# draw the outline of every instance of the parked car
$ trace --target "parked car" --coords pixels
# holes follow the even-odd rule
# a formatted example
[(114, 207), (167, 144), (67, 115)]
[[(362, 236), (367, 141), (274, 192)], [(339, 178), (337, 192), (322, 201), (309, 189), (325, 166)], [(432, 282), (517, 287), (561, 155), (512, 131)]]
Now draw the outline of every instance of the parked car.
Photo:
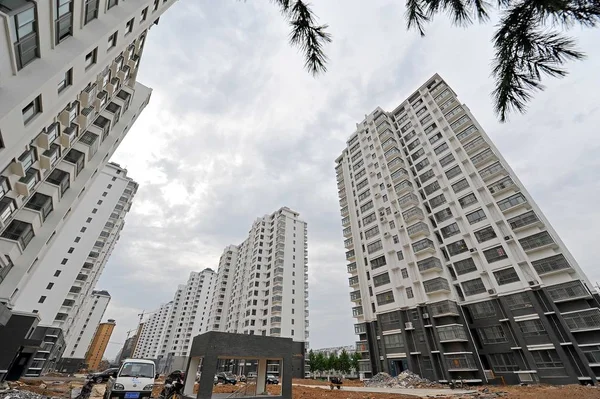
[(231, 373), (227, 372), (221, 372), (217, 374), (218, 381), (222, 383), (223, 384), (230, 384), (234, 385), (238, 382), (237, 381), (236, 377)]
[(249, 372), (247, 377), (248, 379), (255, 378), (253, 379), (257, 378), (257, 373), (255, 372)]
[(117, 371), (118, 373), (119, 368), (110, 368), (100, 372), (92, 373), (88, 374), (86, 378), (95, 382), (99, 384), (108, 381), (108, 379), (112, 376), (116, 376)]
[(271, 374), (268, 374), (266, 380), (267, 384), (279, 384), (279, 379), (278, 377)]

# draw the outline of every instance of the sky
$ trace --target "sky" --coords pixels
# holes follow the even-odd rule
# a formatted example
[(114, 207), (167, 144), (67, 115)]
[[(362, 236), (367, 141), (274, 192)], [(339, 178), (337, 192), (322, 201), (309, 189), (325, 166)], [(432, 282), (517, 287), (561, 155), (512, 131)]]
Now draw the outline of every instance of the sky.
[(494, 85), (489, 73), (493, 50), (490, 43), (496, 21), (466, 29), (454, 27), (442, 16), (429, 25), (425, 39), (405, 28), (403, 2), (396, 0), (314, 0), (313, 7), (321, 22), (329, 24), (333, 42), (325, 48), (330, 59), (327, 73), (315, 78), (303, 69), (303, 56), (287, 44), (288, 26), (272, 2), (251, 0), (241, 1), (180, 0), (171, 7), (149, 33), (137, 80), (153, 89), (152, 99), (113, 157), (140, 185), (120, 240), (96, 288), (108, 290), (113, 297), (104, 318), (116, 318), (117, 326), (105, 355), (113, 359), (130, 331), (137, 326), (139, 312), (150, 312), (172, 299), (177, 285), (186, 282), (189, 272), (216, 267), (224, 246), (243, 242), (254, 219), (285, 206), (295, 209), (308, 224), (309, 256), (310, 346), (314, 348), (347, 345), (355, 342), (334, 166), (356, 124), (378, 106), (390, 112), (436, 72), (441, 75), (475, 115), (592, 281), (600, 281), (596, 257), (600, 221), (599, 136), (600, 116), (600, 30), (571, 30), (588, 59), (568, 64), (570, 74), (561, 80), (545, 79), (546, 90), (536, 94), (526, 115), (512, 115), (508, 123), (499, 123), (494, 114), (490, 94)]

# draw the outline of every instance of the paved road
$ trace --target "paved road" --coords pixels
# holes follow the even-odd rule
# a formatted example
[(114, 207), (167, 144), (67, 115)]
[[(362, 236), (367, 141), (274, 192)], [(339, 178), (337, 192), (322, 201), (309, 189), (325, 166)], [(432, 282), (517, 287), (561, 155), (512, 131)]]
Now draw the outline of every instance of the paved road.
[[(429, 395), (438, 395), (442, 394), (449, 395), (455, 394), (457, 395), (469, 393), (477, 391), (459, 390), (441, 389), (421, 388), (417, 389), (401, 388), (387, 388), (365, 387), (357, 387), (343, 386), (341, 390), (356, 392), (386, 393), (410, 395), (420, 397), (426, 397)], [(317, 388), (330, 390), (330, 386), (316, 385), (295, 384), (294, 385), (312, 388)]]

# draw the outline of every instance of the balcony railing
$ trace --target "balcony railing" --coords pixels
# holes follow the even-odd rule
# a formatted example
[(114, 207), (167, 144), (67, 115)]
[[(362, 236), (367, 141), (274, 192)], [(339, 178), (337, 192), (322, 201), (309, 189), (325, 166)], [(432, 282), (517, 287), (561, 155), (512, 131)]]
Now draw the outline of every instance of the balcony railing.
[(412, 244), (413, 251), (416, 253), (429, 250), (435, 250), (435, 248), (434, 244), (432, 240), (426, 238), (418, 241)]
[(445, 354), (446, 367), (448, 371), (457, 371), (478, 370), (475, 360), (472, 354), (455, 354), (457, 355)]
[(488, 187), (489, 190), (491, 194), (496, 194), (504, 191), (508, 189), (516, 187), (516, 186), (511, 177), (508, 176), (496, 182), (489, 186)]
[(419, 222), (407, 228), (407, 230), (409, 237), (413, 238), (422, 234), (427, 235), (431, 234), (430, 233), (429, 227), (424, 223), (423, 222)]
[(353, 250), (349, 251), (347, 251), (346, 254), (346, 259), (349, 260), (350, 260), (355, 258), (355, 251)]
[(417, 265), (420, 272), (432, 271), (433, 270), (441, 271), (442, 269), (442, 262), (437, 258), (435, 257), (431, 257), (417, 262)]
[(368, 342), (366, 341), (357, 341), (356, 344), (356, 352), (364, 353), (365, 352), (369, 352), (368, 346)]
[(355, 324), (354, 327), (356, 336), (357, 335), (363, 334), (367, 332), (367, 329), (366, 324), (362, 323), (360, 324)]
[(414, 220), (423, 220), (424, 218), (424, 214), (423, 212), (420, 208), (414, 207), (402, 213), (403, 218), (406, 223), (408, 223)]
[(32, 225), (29, 223), (14, 219), (2, 233), (0, 236), (7, 239), (16, 241), (20, 243), (22, 249), (25, 249), (30, 242), (35, 236)]
[(342, 225), (345, 226), (349, 225), (350, 223), (350, 218), (349, 216), (342, 218)]
[(356, 286), (360, 283), (359, 282), (358, 276), (352, 276), (354, 277), (350, 277), (348, 281), (349, 281), (349, 286)]
[(352, 264), (347, 265), (347, 269), (348, 273), (352, 273), (356, 271), (357, 271), (357, 267), (356, 262), (350, 263)]
[(438, 334), (440, 338), (440, 342), (468, 341), (467, 335), (463, 326), (461, 325), (450, 325), (446, 326), (441, 326), (437, 327)]
[(348, 237), (352, 235), (352, 232), (351, 227), (346, 227), (348, 228), (344, 228), (343, 232), (343, 236), (346, 237)]
[(36, 192), (25, 205), (25, 207), (33, 210), (40, 211), (42, 215), (42, 219), (45, 221), (46, 217), (52, 212), (53, 208), (52, 197)]
[(413, 193), (410, 193), (398, 199), (398, 204), (401, 208), (405, 208), (412, 205), (416, 205), (419, 204), (419, 200), (417, 196)]
[(346, 249), (352, 248), (353, 246), (353, 240), (354, 239), (350, 238), (346, 240), (345, 239), (344, 245)]
[(446, 301), (442, 301), (430, 304), (429, 307), (430, 313), (433, 318), (438, 317), (452, 315), (456, 316), (460, 315), (458, 305), (454, 302), (447, 300)]
[(519, 242), (522, 247), (526, 252), (535, 250), (536, 249), (550, 245), (555, 245), (555, 241), (553, 239), (547, 231), (544, 231), (539, 233), (529, 236), (519, 240)]
[(361, 299), (361, 294), (360, 290), (358, 290), (350, 293), (350, 297), (351, 301), (356, 301)]
[(404, 180), (396, 185), (394, 187), (395, 190), (397, 195), (399, 196), (407, 192), (408, 191), (412, 190), (413, 185), (408, 180)]
[(492, 150), (488, 148), (472, 157), (471, 160), (472, 162), (476, 167), (483, 164), (488, 161), (494, 159), (496, 159), (496, 157)]
[(431, 293), (443, 291), (450, 291), (450, 288), (448, 282), (445, 278), (440, 277), (436, 277), (436, 278), (422, 282), (426, 293)]
[(362, 306), (357, 306), (359, 307), (353, 307), (352, 309), (353, 317), (363, 316), (363, 310)]

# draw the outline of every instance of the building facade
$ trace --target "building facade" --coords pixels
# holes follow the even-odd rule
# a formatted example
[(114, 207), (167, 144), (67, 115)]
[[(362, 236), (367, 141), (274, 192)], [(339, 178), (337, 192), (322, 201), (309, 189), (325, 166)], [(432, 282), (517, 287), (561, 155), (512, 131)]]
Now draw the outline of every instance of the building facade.
[[(86, 363), (86, 355), (97, 332), (100, 324), (111, 298), (107, 291), (93, 291), (91, 295), (85, 298), (77, 322), (73, 324), (72, 331), (67, 335), (66, 346), (61, 360), (74, 364), (78, 363), (82, 365)], [(91, 367), (88, 363), (86, 368)], [(80, 368), (85, 368), (81, 365)]]
[(508, 383), (538, 381), (550, 383), (595, 382), (600, 373), (600, 312), (597, 293), (551, 225), (472, 114), (440, 76), (435, 75), (390, 113), (378, 108), (357, 125), (336, 165), (347, 267), (356, 332), (359, 338), (355, 348), (362, 354), (361, 370), (367, 377), (381, 371), (396, 374), (407, 368), (428, 378), (443, 381), (459, 378), (482, 383), (501, 377)]
[(227, 247), (220, 258), (214, 294), (210, 312), (210, 329), (215, 331), (285, 337), (301, 342), (308, 342), (308, 265), (307, 224), (298, 218), (299, 214), (285, 206), (273, 213), (259, 218), (253, 223), (247, 239), (240, 245)]
[(200, 272), (191, 272), (186, 284), (179, 285), (172, 301), (163, 305), (151, 314), (148, 319), (144, 321), (139, 333), (139, 339), (134, 347), (133, 356), (139, 358), (159, 359), (158, 368), (161, 373), (166, 370), (181, 369), (185, 368), (193, 337), (208, 331), (209, 310), (215, 285), (216, 273), (211, 269), (207, 268)]
[[(0, 12), (2, 16), (0, 72), (3, 95), (0, 104), (0, 300), (10, 310), (15, 303), (27, 301), (24, 296), (32, 276), (40, 267), (40, 262), (52, 241), (58, 238), (65, 223), (72, 219), (84, 193), (90, 186), (148, 102), (152, 91), (135, 81), (148, 31), (176, 0), (115, 1), (103, 0), (40, 2), (25, 0), (0, 0)], [(54, 321), (69, 323), (56, 313), (45, 327), (55, 326)], [(39, 319), (32, 307), (29, 311), (32, 318)], [(15, 351), (14, 358), (18, 358), (21, 348)]]
[(114, 320), (110, 319), (106, 322), (98, 324), (98, 325), (91, 343), (85, 357), (85, 362), (87, 365), (88, 370), (98, 370), (111, 336), (116, 324)]

